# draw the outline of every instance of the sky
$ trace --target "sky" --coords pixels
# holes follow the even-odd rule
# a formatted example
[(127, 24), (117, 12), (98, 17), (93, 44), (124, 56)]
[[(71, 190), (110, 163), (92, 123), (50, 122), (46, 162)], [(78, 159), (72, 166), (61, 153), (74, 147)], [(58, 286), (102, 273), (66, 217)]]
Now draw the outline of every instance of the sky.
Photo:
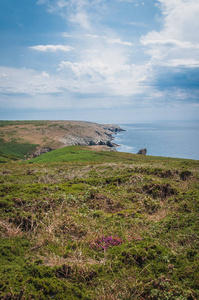
[(85, 120), (94, 122), (119, 123), (128, 123), (167, 120), (199, 120), (199, 0), (17, 0), (0, 0), (0, 120)]

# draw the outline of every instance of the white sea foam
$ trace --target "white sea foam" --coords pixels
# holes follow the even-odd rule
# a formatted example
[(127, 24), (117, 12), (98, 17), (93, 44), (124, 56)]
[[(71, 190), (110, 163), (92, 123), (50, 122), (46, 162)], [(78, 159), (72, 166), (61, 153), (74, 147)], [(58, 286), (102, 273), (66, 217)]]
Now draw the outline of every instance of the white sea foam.
[(119, 145), (121, 146), (117, 147), (117, 151), (121, 152), (125, 152), (134, 153), (135, 149), (136, 148), (131, 146)]

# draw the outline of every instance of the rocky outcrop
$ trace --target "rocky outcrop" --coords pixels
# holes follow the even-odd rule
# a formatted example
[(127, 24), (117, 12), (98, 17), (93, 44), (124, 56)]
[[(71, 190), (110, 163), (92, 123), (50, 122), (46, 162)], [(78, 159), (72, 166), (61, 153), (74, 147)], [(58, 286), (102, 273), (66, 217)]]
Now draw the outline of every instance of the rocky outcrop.
[(92, 132), (88, 127), (88, 132), (84, 135), (77, 135), (77, 132), (72, 135), (67, 135), (59, 138), (59, 141), (65, 145), (63, 146), (76, 145), (90, 146), (95, 145), (105, 145), (109, 147), (114, 147), (119, 146), (113, 142), (113, 134), (117, 134), (116, 133), (124, 130), (117, 125), (108, 125), (96, 124), (95, 122), (95, 128), (92, 127)]
[(75, 145), (91, 146), (94, 145), (105, 145), (109, 147), (116, 147), (117, 145), (110, 140), (112, 140), (112, 136), (105, 135), (103, 136), (97, 136), (92, 138), (90, 137), (72, 136), (68, 136), (65, 138), (63, 137), (58, 140), (64, 144), (66, 145), (64, 146)]
[(117, 150), (113, 147), (109, 147), (105, 145), (94, 145), (92, 146), (88, 146), (88, 150), (89, 149), (93, 151), (110, 151), (117, 152)]
[(52, 151), (54, 149), (47, 147), (42, 147), (44, 148), (39, 148), (33, 153), (33, 157), (36, 157), (41, 155), (42, 154)]
[(97, 124), (105, 130), (109, 131), (113, 133), (121, 132), (122, 131), (126, 131), (124, 130), (119, 126), (117, 125), (105, 125)]
[(147, 151), (147, 149), (145, 148), (141, 149), (140, 149), (137, 154), (144, 155), (146, 155)]
[[(117, 132), (124, 131), (118, 125), (114, 125), (100, 124), (90, 122), (78, 121), (45, 121), (40, 128), (36, 128), (32, 125), (28, 132), (27, 138), (31, 137), (31, 142), (33, 141), (39, 145), (34, 152), (31, 152), (31, 157), (36, 157), (42, 154), (62, 147), (74, 145), (91, 146), (103, 146), (114, 150), (118, 145), (114, 143), (114, 136)], [(31, 135), (29, 134), (31, 129)]]

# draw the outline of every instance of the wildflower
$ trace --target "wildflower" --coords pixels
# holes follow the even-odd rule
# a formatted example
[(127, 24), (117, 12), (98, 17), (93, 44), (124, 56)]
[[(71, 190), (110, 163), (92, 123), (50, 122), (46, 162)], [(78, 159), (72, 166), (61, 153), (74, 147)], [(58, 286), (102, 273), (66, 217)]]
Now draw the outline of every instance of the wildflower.
[(119, 238), (118, 236), (114, 236), (110, 235), (111, 236), (104, 236), (104, 235), (100, 238), (96, 239), (96, 240), (91, 242), (89, 246), (91, 248), (89, 249), (102, 250), (106, 250), (110, 247), (121, 245), (123, 243), (124, 243), (123, 239)]

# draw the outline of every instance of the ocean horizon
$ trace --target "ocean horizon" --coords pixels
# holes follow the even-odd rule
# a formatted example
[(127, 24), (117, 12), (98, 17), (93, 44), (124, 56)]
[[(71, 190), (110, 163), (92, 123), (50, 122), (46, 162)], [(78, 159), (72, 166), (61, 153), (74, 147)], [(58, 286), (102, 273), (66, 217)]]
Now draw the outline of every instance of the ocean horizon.
[(136, 154), (140, 149), (145, 148), (147, 149), (147, 155), (156, 156), (191, 159), (199, 160), (199, 121), (178, 121), (160, 122), (140, 123), (117, 124), (126, 131), (118, 132), (114, 137), (114, 142), (119, 145), (116, 149), (120, 152), (127, 152)]

